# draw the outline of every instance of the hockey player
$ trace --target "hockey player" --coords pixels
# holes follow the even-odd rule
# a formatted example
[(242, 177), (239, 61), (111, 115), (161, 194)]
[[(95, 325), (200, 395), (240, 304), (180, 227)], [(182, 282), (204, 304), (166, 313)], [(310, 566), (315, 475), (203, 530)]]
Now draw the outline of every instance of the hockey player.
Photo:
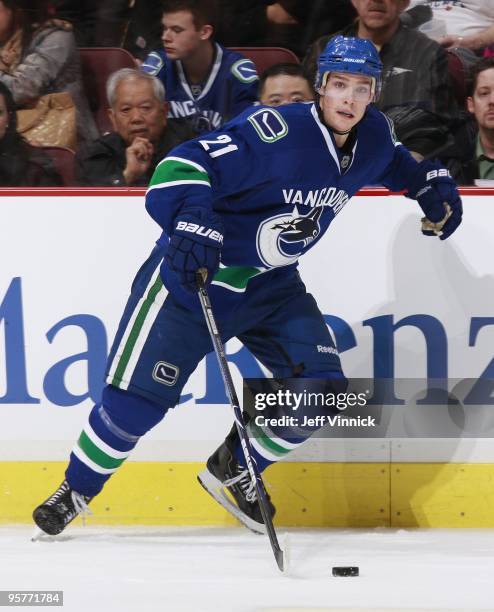
[[(320, 98), (314, 103), (297, 103), (274, 108), (264, 106), (249, 110), (214, 133), (179, 145), (157, 167), (146, 196), (146, 209), (163, 230), (155, 248), (136, 276), (108, 361), (107, 382), (100, 404), (96, 405), (72, 453), (64, 482), (57, 491), (34, 511), (34, 520), (45, 533), (58, 534), (94, 497), (131, 452), (138, 440), (164, 417), (168, 409), (176, 405), (185, 382), (212, 347), (196, 292), (196, 272), (200, 267), (208, 270), (209, 292), (223, 341), (236, 336), (276, 377), (323, 378), (336, 387), (344, 383), (339, 356), (314, 298), (307, 291), (297, 271), (297, 259), (318, 243), (335, 218), (361, 186), (379, 183), (416, 199), (427, 219), (423, 224), (425, 234), (447, 239), (461, 223), (462, 204), (455, 184), (444, 169), (431, 162), (418, 163), (394, 137), (391, 122), (371, 104), (379, 94), (382, 67), (376, 50), (370, 40), (338, 37), (330, 41), (319, 60), (316, 88)], [(251, 529), (263, 532), (264, 525), (236, 432), (232, 432), (208, 461), (199, 481), (214, 497)], [(314, 430), (288, 430), (273, 443), (268, 429), (257, 431), (252, 439), (254, 456), (260, 471), (302, 443)], [(223, 493), (226, 488), (232, 494), (229, 503)]]
[(142, 70), (159, 78), (163, 82), (170, 106), (169, 117), (190, 119), (193, 129), (198, 134), (218, 128), (228, 120), (234, 117), (257, 100), (257, 75), (254, 63), (237, 52), (231, 51), (214, 42), (213, 37), (214, 10), (213, 0), (168, 0), (164, 6), (162, 19), (163, 31), (162, 35), (163, 49), (151, 52), (141, 65)]

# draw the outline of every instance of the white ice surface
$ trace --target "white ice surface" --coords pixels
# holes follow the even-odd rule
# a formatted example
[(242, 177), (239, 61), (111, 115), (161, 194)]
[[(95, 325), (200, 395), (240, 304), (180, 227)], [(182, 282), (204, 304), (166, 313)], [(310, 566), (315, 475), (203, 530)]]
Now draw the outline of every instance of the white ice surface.
[[(0, 590), (64, 590), (64, 610), (71, 612), (155, 611), (172, 612), (251, 612), (265, 610), (380, 610), (494, 610), (494, 530), (290, 530), (291, 571), (288, 576), (281, 575), (276, 566), (267, 539), (242, 529), (196, 528), (102, 528), (89, 525), (85, 528), (69, 527), (64, 535), (46, 541), (30, 542), (32, 528), (25, 526), (0, 526)], [(357, 565), (361, 569), (359, 578), (332, 578), (331, 568), (337, 565)]]

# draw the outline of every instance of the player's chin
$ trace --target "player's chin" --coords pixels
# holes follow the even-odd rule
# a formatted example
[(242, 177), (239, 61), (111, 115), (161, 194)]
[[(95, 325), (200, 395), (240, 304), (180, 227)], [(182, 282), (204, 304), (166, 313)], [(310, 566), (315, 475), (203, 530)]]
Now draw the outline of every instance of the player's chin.
[(346, 131), (352, 129), (358, 121), (357, 117), (354, 115), (349, 115), (337, 114), (332, 123), (333, 128), (339, 131)]

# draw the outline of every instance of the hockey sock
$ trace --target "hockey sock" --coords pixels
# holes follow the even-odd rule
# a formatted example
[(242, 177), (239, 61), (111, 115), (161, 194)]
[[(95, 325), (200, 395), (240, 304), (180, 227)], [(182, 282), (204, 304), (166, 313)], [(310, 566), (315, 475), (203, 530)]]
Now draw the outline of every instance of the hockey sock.
[[(297, 436), (291, 431), (286, 432), (286, 437), (281, 435), (277, 436), (267, 427), (258, 427), (252, 419), (247, 426), (248, 435), (250, 439), (252, 450), (252, 457), (255, 461), (260, 472), (264, 470), (273, 463), (278, 461), (283, 458), (290, 452), (302, 444), (307, 438), (307, 436)], [(234, 456), (241, 465), (245, 465), (246, 463), (242, 447), (239, 440), (235, 442), (234, 449)]]
[(104, 484), (125, 460), (135, 446), (139, 438), (117, 428), (110, 419), (103, 405), (99, 404), (92, 409), (88, 421), (70, 455), (70, 462), (66, 472), (66, 478), (73, 489), (86, 496), (93, 497), (100, 492)]
[(103, 401), (92, 409), (88, 421), (71, 453), (69, 465), (66, 472), (66, 478), (72, 489), (88, 497), (93, 497), (99, 493), (108, 479), (120, 467), (136, 445), (140, 437), (160, 421), (166, 413), (167, 409), (136, 395), (107, 386), (103, 393)]

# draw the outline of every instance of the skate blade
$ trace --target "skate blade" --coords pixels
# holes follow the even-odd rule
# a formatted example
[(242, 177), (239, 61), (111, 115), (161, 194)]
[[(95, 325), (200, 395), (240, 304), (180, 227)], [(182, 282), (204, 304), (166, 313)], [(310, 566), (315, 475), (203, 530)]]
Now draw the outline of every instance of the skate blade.
[(32, 543), (40, 540), (44, 537), (42, 536), (51, 537), (38, 527), (36, 526), (33, 531), (30, 539)]
[(197, 478), (202, 487), (224, 508), (245, 526), (253, 532), (257, 534), (266, 534), (266, 528), (264, 524), (256, 522), (240, 510), (231, 500), (226, 494), (222, 483), (206, 469), (198, 475)]

